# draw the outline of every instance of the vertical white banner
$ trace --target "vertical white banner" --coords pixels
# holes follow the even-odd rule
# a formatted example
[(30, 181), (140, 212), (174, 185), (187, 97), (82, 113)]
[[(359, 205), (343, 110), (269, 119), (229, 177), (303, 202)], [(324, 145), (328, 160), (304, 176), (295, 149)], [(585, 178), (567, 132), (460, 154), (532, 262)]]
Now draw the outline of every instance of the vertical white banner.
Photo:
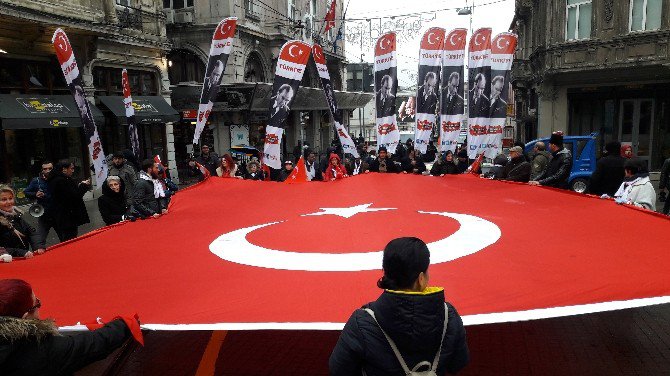
[(374, 76), (376, 108), (376, 121), (377, 143), (377, 147), (386, 147), (388, 152), (395, 153), (395, 151), (400, 139), (400, 134), (397, 126), (396, 111), (397, 75), (396, 35), (393, 31), (383, 35), (378, 39), (375, 45), (374, 58)]
[(517, 35), (510, 33), (500, 33), (492, 40), (491, 53), (491, 91), (490, 100), (491, 104), (490, 113), (490, 124), (488, 128), (485, 155), (488, 158), (493, 158), (502, 152), (502, 142), (503, 132), (507, 118), (507, 105), (509, 101), (509, 79), (518, 39)]
[(140, 155), (140, 147), (136, 124), (135, 117), (135, 108), (133, 107), (133, 103), (127, 70), (123, 68), (122, 73), (122, 84), (124, 99), (123, 98), (128, 128), (128, 135), (133, 154), (139, 161)]
[(414, 145), (415, 149), (424, 154), (426, 153), (428, 144), (433, 131), (437, 123), (437, 117), (438, 105), (440, 102), (440, 93), (439, 89), (440, 77), (443, 55), (443, 44), (445, 36), (445, 30), (442, 28), (429, 28), (424, 34), (420, 44), (416, 104), (415, 127), (415, 138)]
[(492, 30), (489, 28), (480, 28), (471, 36), (469, 47), (469, 82), (468, 105), (468, 155), (470, 159), (474, 159), (479, 154), (484, 152), (487, 147), (488, 135), (488, 127), (490, 124), (490, 99), (491, 64), (490, 60), (491, 50), (491, 34)]
[(448, 151), (455, 152), (458, 142), (459, 136), (465, 116), (464, 70), (465, 56), (465, 48), (467, 40), (467, 29), (454, 29), (445, 37), (442, 67), (440, 119), (440, 134), (439, 151), (444, 152)]

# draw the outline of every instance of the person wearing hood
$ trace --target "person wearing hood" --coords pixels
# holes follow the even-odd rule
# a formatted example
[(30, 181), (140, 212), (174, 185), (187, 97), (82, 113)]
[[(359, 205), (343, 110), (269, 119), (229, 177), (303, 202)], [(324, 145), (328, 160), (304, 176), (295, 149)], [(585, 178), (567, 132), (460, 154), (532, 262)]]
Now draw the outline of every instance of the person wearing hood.
[(111, 175), (109, 175), (102, 187), (102, 194), (98, 199), (98, 207), (103, 220), (106, 225), (114, 224), (124, 220), (128, 209), (124, 195), (124, 182), (120, 177)]
[(552, 158), (552, 155), (546, 150), (546, 146), (544, 142), (539, 141), (534, 145), (533, 149), (533, 153), (531, 156), (531, 175), (530, 180), (535, 181), (540, 179), (543, 177)]
[[(625, 176), (623, 182), (613, 197), (616, 203), (621, 204), (628, 204), (653, 211), (656, 211), (656, 192), (650, 180), (647, 166), (647, 162), (639, 158), (635, 157), (627, 160), (624, 165)], [(606, 193), (600, 198), (611, 198)]]
[(332, 181), (342, 179), (348, 176), (347, 172), (345, 168), (342, 164), (339, 156), (335, 153), (330, 153), (329, 163), (325, 170), (323, 174), (323, 180), (327, 182), (328, 181)]
[(628, 144), (624, 145), (621, 145), (620, 150), (620, 156), (626, 159), (630, 159), (636, 156), (633, 153), (632, 145)]
[(77, 183), (72, 177), (74, 175), (75, 167), (73, 163), (68, 159), (64, 159), (59, 161), (49, 175), (47, 180), (49, 188), (52, 194), (52, 210), (54, 221), (54, 227), (60, 241), (63, 242), (77, 237), (78, 233), (78, 226), (82, 225), (90, 221), (88, 215), (83, 199), (84, 194), (91, 188), (91, 178)]
[(61, 335), (53, 319), (41, 319), (40, 310), (42, 303), (28, 283), (18, 279), (1, 279), (0, 284), (0, 366), (3, 376), (31, 376), (70, 375), (96, 361), (104, 359), (131, 338), (131, 332), (123, 319), (115, 319), (99, 329), (74, 335)]
[(510, 159), (505, 166), (502, 172), (501, 180), (520, 182), (526, 183), (530, 180), (531, 170), (531, 165), (526, 159), (523, 153), (523, 149), (519, 146), (513, 146), (509, 151)]
[(133, 203), (131, 207), (131, 213), (134, 217), (145, 218), (152, 216), (157, 219), (161, 214), (167, 213), (167, 205), (168, 203), (163, 186), (159, 180), (159, 174), (158, 163), (150, 159), (147, 159), (142, 162), (142, 170), (139, 175), (139, 178), (135, 185), (133, 193)]
[(416, 149), (412, 149), (409, 153), (407, 157), (403, 159), (402, 163), (402, 167), (403, 173), (418, 174), (423, 174), (426, 170), (426, 166), (422, 159), (420, 152)]
[(245, 180), (249, 180), (264, 181), (265, 179), (265, 175), (261, 168), (261, 166), (257, 158), (252, 158), (246, 165), (247, 172), (244, 178)]
[(322, 173), (323, 174), (330, 163), (330, 155), (331, 155), (336, 152), (336, 148), (332, 146), (328, 147), (325, 154), (320, 160), (319, 164), (319, 168)]
[(443, 176), (451, 174), (459, 174), (458, 166), (454, 162), (453, 158), (453, 154), (451, 151), (447, 151), (444, 156), (440, 155), (437, 160), (433, 165), (430, 171), (430, 175), (435, 176)]
[(564, 189), (568, 189), (568, 182), (572, 167), (572, 156), (569, 150), (563, 146), (563, 137), (562, 133), (556, 132), (550, 136), (549, 146), (552, 154), (552, 158), (547, 168), (546, 174), (539, 180), (532, 180), (528, 183), (535, 186), (540, 185)]
[(589, 193), (596, 195), (601, 195), (605, 194), (613, 196), (622, 183), (625, 175), (624, 166), (625, 159), (620, 154), (621, 144), (617, 141), (613, 141), (606, 144), (605, 148), (606, 154), (597, 162), (595, 170), (591, 177), (589, 187)]
[(384, 290), (377, 300), (369, 303), (354, 311), (347, 322), (329, 359), (330, 376), (359, 375), (364, 374), (370, 376), (409, 375), (411, 370), (417, 371), (417, 367), (430, 368), (436, 375), (455, 374), (469, 363), (469, 353), (464, 326), (456, 308), (446, 301), (443, 287), (428, 287), (429, 277), (430, 252), (426, 244), (418, 238), (407, 237), (395, 239), (388, 243), (383, 252), (383, 276), (376, 285)]
[(458, 169), (458, 173), (462, 173), (466, 172), (469, 166), (468, 159), (467, 150), (464, 148), (457, 152), (457, 162), (456, 164)]
[(11, 262), (14, 257), (22, 257), (29, 258), (33, 257), (34, 253), (43, 254), (46, 248), (44, 239), (38, 231), (27, 223), (22, 217), (22, 213), (15, 208), (15, 193), (13, 189), (6, 185), (0, 185), (0, 262)]

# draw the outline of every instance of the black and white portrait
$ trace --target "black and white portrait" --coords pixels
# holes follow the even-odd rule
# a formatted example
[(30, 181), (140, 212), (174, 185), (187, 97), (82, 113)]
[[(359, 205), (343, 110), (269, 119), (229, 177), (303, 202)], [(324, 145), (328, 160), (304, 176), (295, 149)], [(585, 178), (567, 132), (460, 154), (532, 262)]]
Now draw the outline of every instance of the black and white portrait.
[(393, 89), (394, 85), (393, 78), (387, 74), (382, 76), (377, 87), (379, 88), (376, 94), (376, 110), (378, 118), (390, 116), (394, 116), (395, 108), (395, 96), (393, 93)]
[(460, 72), (454, 71), (449, 74), (446, 80), (446, 84), (443, 89), (442, 97), (443, 105), (443, 109), (442, 113), (446, 115), (458, 115), (463, 114), (464, 110), (463, 86), (461, 80), (461, 76)]
[(202, 94), (201, 101), (202, 104), (206, 104), (210, 101), (214, 102), (216, 94), (218, 91), (218, 86), (219, 86), (224, 69), (224, 63), (216, 57), (214, 57), (209, 60), (212, 64), (208, 67), (211, 69), (208, 73), (204, 81)]
[(416, 100), (417, 102), (416, 113), (432, 114), (436, 114), (437, 102), (438, 102), (437, 91), (438, 78), (436, 73), (432, 71), (428, 71), (424, 76), (423, 83), (419, 88)]
[(472, 84), (472, 88), (469, 95), (469, 118), (489, 118), (490, 102), (486, 94), (487, 84), (486, 75), (482, 72), (475, 74), (474, 79), (470, 81)]
[(491, 99), (490, 118), (505, 118), (507, 114), (507, 102), (503, 98), (505, 83), (505, 77), (501, 75), (493, 77), (491, 84)]
[(277, 117), (280, 121), (288, 116), (290, 109), (289, 105), (294, 95), (294, 92), (292, 88), (289, 84), (282, 84), (279, 88), (276, 94), (271, 98), (273, 102), (271, 113), (271, 118)]

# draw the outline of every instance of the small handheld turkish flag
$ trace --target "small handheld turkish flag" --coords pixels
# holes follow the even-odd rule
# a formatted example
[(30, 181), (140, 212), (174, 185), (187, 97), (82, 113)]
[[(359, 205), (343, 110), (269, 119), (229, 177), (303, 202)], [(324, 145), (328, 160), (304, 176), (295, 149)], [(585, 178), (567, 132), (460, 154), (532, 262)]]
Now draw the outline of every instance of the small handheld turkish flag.
[(469, 167), (468, 166), (467, 172), (477, 175), (479, 175), (480, 171), (481, 164), (485, 153), (481, 153)]
[(195, 163), (197, 167), (201, 172), (203, 175), (205, 180), (211, 176), (211, 174), (207, 168), (201, 164), (197, 162), (195, 162)]
[(325, 18), (325, 27), (324, 32), (328, 32), (330, 29), (335, 27), (335, 22), (336, 4), (336, 0), (332, 0), (329, 10), (326, 15)]
[(301, 156), (296, 166), (293, 170), (291, 174), (289, 175), (285, 181), (285, 183), (289, 184), (307, 182), (306, 166), (305, 165), (304, 156)]

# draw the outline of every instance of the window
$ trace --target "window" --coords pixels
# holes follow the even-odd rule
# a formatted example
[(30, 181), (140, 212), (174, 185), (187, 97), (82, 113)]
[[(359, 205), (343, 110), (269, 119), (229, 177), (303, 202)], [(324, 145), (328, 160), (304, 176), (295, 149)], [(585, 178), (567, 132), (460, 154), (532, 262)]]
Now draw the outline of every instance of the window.
[(163, 0), (163, 8), (178, 9), (193, 7), (194, 1), (195, 0)]
[(660, 29), (661, 24), (662, 0), (631, 0), (629, 19), (629, 31), (639, 31), (656, 30)]
[(245, 3), (245, 10), (247, 15), (258, 17), (260, 16), (260, 8), (259, 4), (257, 0), (245, 0), (244, 5)]
[[(93, 81), (96, 95), (122, 95), (121, 69), (108, 67), (93, 67)], [(129, 79), (132, 95), (143, 95), (147, 96), (154, 95), (158, 95), (158, 82), (154, 73), (146, 71), (128, 70)]]
[(122, 6), (127, 7), (131, 6), (131, 0), (115, 0), (115, 3), (118, 5)]
[(286, 0), (288, 1), (287, 6), (287, 14), (288, 18), (293, 19), (294, 19), (295, 15), (296, 6), (295, 5), (295, 0)]
[(592, 0), (567, 0), (567, 6), (566, 13), (567, 17), (566, 26), (566, 40), (588, 39), (591, 35), (592, 5)]

